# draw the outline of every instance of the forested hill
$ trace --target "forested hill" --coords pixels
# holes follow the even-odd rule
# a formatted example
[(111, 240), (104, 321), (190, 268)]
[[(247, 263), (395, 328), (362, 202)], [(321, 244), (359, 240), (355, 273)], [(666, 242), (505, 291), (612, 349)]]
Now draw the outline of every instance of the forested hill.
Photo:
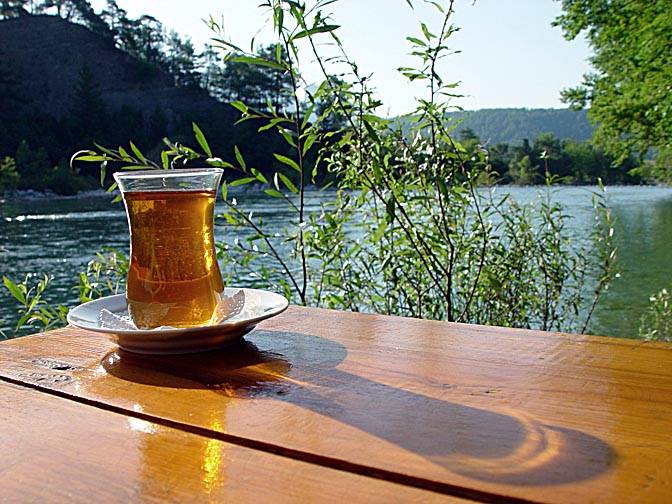
[(175, 124), (195, 114), (201, 114), (220, 104), (201, 89), (175, 86), (173, 76), (116, 48), (113, 41), (100, 35), (81, 25), (72, 23), (55, 16), (40, 15), (21, 17), (0, 21), (0, 67), (3, 95), (3, 117), (12, 114), (22, 117), (35, 112), (58, 120), (74, 118), (78, 113), (97, 114), (103, 109), (110, 114), (124, 109), (140, 113), (147, 122), (153, 113), (161, 114), (160, 122), (169, 129)]
[(512, 145), (518, 145), (525, 139), (533, 141), (544, 133), (551, 133), (557, 138), (563, 140), (569, 139), (581, 142), (591, 139), (593, 134), (593, 129), (586, 116), (586, 111), (573, 111), (566, 109), (540, 109), (506, 108), (501, 109), (484, 109), (475, 111), (455, 112), (449, 116), (451, 121), (462, 121), (457, 127), (458, 132), (466, 128), (470, 129), (482, 140), (490, 144), (504, 143)]
[[(113, 148), (133, 141), (142, 151), (156, 159), (163, 138), (184, 142), (193, 140), (192, 121), (209, 133), (213, 148), (222, 156), (233, 155), (233, 145), (242, 143), (235, 135), (245, 133), (245, 128), (233, 128), (239, 115), (231, 106), (214, 98), (204, 89), (196, 85), (176, 83), (176, 76), (148, 61), (144, 61), (115, 46), (115, 41), (82, 25), (52, 15), (23, 15), (15, 18), (0, 20), (0, 159), (15, 158), (19, 189), (51, 189), (58, 192), (82, 189), (89, 185), (98, 186), (99, 171), (93, 163), (80, 166), (80, 177), (73, 178), (68, 170), (70, 157), (80, 149), (94, 149), (94, 143)], [(252, 152), (250, 161), (258, 163)]]

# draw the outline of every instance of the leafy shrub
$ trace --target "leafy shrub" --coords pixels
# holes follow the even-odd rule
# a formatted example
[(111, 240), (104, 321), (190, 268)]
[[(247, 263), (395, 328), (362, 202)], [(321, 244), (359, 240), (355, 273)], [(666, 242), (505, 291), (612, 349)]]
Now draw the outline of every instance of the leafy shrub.
[(663, 289), (649, 298), (650, 304), (648, 311), (642, 317), (639, 332), (640, 337), (647, 340), (664, 341), (672, 341), (672, 297), (669, 289)]
[[(16, 282), (3, 275), (3, 282), (8, 291), (19, 303), (19, 317), (13, 332), (10, 336), (15, 336), (40, 327), (43, 331), (65, 325), (68, 308), (61, 305), (53, 306), (41, 297), (49, 284), (50, 278), (46, 274), (39, 278), (27, 273), (22, 281)], [(9, 337), (0, 331), (0, 338)]]
[(96, 180), (89, 177), (83, 177), (77, 174), (76, 171), (67, 166), (60, 166), (54, 166), (51, 171), (46, 174), (44, 181), (45, 188), (50, 190), (59, 195), (68, 196), (76, 195), (79, 191), (96, 188), (97, 184)]
[(6, 157), (0, 160), (0, 193), (17, 189), (19, 184), (20, 176), (16, 169), (16, 165), (14, 159), (10, 157)]

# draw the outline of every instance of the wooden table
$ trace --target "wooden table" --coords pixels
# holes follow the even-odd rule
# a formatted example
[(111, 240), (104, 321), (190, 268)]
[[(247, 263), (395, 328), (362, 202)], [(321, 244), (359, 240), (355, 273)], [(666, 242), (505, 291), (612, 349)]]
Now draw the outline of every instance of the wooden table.
[(638, 341), (455, 324), (305, 308), (291, 307), (283, 314), (262, 323), (237, 346), (214, 352), (175, 357), (147, 357), (120, 351), (103, 335), (69, 327), (0, 343), (0, 502), (371, 502), (417, 502), (672, 503), (672, 345)]

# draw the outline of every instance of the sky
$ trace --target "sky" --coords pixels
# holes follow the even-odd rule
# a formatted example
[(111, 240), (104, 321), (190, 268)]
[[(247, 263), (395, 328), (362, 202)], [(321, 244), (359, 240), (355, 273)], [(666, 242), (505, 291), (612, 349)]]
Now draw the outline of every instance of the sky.
[[(583, 74), (590, 71), (589, 59), (591, 52), (585, 40), (566, 41), (560, 29), (550, 24), (561, 12), (560, 1), (553, 0), (455, 0), (452, 23), (461, 29), (448, 39), (447, 44), (455, 53), (442, 60), (440, 72), (445, 82), (460, 83), (456, 90), (465, 97), (452, 99), (450, 103), (468, 110), (488, 108), (567, 108), (560, 100), (560, 90), (580, 84)], [(406, 36), (421, 36), (420, 22), (424, 21), (432, 32), (438, 32), (442, 19), (436, 9), (420, 0), (414, 0), (414, 9), (410, 8), (405, 0), (341, 0), (325, 8), (332, 14), (332, 21), (342, 27), (337, 32), (351, 60), (356, 61), (362, 74), (371, 74), (371, 82), (384, 105), (381, 113), (395, 115), (410, 112), (414, 109), (417, 98), (427, 98), (426, 88), (420, 83), (412, 84), (396, 70), (399, 66), (414, 66), (414, 59), (408, 56), (412, 48)], [(253, 37), (258, 46), (273, 42), (272, 23), (268, 11), (259, 7), (261, 0), (115, 0), (133, 19), (147, 13), (158, 19), (167, 30), (175, 30), (183, 40), (190, 39), (198, 50), (214, 36), (204, 21), (211, 16), (223, 27), (225, 38), (247, 50)], [(316, 65), (303, 65), (300, 72), (309, 83), (319, 81)], [(97, 13), (105, 7), (105, 0), (90, 0)]]

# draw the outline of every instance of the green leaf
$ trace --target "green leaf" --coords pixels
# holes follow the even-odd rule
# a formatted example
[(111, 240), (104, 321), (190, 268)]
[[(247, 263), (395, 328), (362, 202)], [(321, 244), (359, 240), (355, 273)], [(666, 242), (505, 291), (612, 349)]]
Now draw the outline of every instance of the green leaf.
[(252, 182), (256, 182), (258, 180), (254, 177), (244, 177), (246, 178), (242, 178), (231, 181), (229, 184), (230, 187), (234, 187), (244, 185)]
[(432, 39), (432, 38), (436, 38), (436, 36), (430, 32), (426, 24), (425, 23), (421, 23), (421, 28), (423, 33), (425, 37), (428, 41)]
[(294, 148), (297, 148), (296, 143), (294, 139), (286, 129), (282, 128), (278, 128), (279, 133), (280, 133), (288, 144)]
[(281, 33), (283, 28), (284, 15), (284, 11), (281, 5), (279, 5), (274, 8), (274, 25), (278, 33)]
[(161, 151), (160, 157), (161, 157), (162, 166), (165, 170), (169, 169), (169, 159), (167, 151)]
[(302, 119), (301, 128), (305, 129), (312, 115), (316, 104), (314, 102), (310, 104), (309, 108), (305, 111), (303, 121)]
[(241, 112), (245, 114), (249, 111), (248, 107), (243, 102), (239, 101), (233, 101), (229, 104)]
[(32, 315), (31, 313), (25, 313), (19, 320), (16, 325), (16, 328), (19, 328), (23, 326), (31, 319)]
[(229, 213), (224, 213), (223, 215), (226, 221), (230, 224), (234, 226), (236, 226), (240, 225), (240, 221), (236, 218), (236, 216)]
[(258, 170), (252, 167), (250, 171), (257, 181), (261, 182), (263, 184), (268, 184), (268, 181), (264, 175)]
[(234, 148), (235, 157), (236, 157), (238, 163), (243, 170), (246, 170), (246, 165), (243, 157), (237, 145)]
[(210, 159), (206, 159), (206, 163), (210, 166), (214, 167), (227, 168), (235, 168), (233, 167), (235, 166), (228, 162), (226, 162), (218, 158), (208, 158)]
[(428, 3), (435, 6), (440, 13), (444, 14), (445, 12), (445, 11), (442, 5), (438, 2), (429, 0), (424, 0)]
[(428, 78), (423, 74), (418, 72), (413, 72), (401, 71), (401, 73), (411, 81), (413, 81), (417, 79), (424, 79)]
[(297, 33), (290, 38), (290, 42), (299, 39), (311, 36), (320, 33), (325, 33), (333, 31), (341, 27), (338, 25), (324, 25), (316, 27), (307, 30), (303, 30)]
[(127, 152), (123, 147), (119, 147), (118, 150), (119, 154), (123, 160), (128, 162), (132, 162), (132, 159)]
[(312, 134), (308, 136), (307, 136), (304, 142), (302, 152), (303, 156), (305, 156), (307, 152), (308, 152), (310, 148), (316, 140), (317, 136), (313, 134)]
[(364, 120), (363, 123), (368, 133), (376, 142), (380, 142), (380, 139), (378, 135), (372, 125), (368, 120)]
[(3, 275), (3, 281), (5, 286), (9, 291), (12, 295), (16, 299), (23, 304), (25, 304), (26, 300), (25, 294), (16, 283), (9, 279), (7, 276)]
[(27, 309), (26, 307), (26, 312), (31, 312), (33, 311), (40, 300), (40, 296), (38, 295), (36, 295), (30, 302), (28, 305)]
[(99, 150), (105, 154), (113, 158), (116, 157), (114, 152), (110, 149), (106, 148), (99, 144), (95, 143), (94, 144), (98, 150)]
[(199, 144), (208, 157), (212, 157), (212, 153), (210, 148), (204, 135), (196, 123), (192, 121), (192, 125), (196, 140)]
[[(280, 179), (288, 190), (289, 190), (294, 194), (298, 194), (299, 191), (296, 187), (287, 176), (281, 173), (276, 173), (276, 174)], [(276, 184), (277, 186), (277, 181)]]
[(130, 145), (130, 146), (135, 155), (140, 161), (146, 165), (148, 164), (146, 159), (142, 153), (135, 145), (131, 140)]
[(427, 46), (427, 43), (415, 37), (406, 37), (406, 41), (407, 40), (417, 45), (425, 47)]
[(292, 159), (282, 155), (275, 153), (274, 152), (274, 157), (279, 161), (284, 164), (289, 166), (295, 170), (295, 171), (300, 172), (301, 170), (298, 164), (293, 160)]
[(239, 56), (232, 59), (233, 62), (245, 63), (254, 65), (263, 66), (271, 68), (282, 71), (286, 71), (285, 67), (273, 61), (258, 57), (243, 56)]
[(278, 191), (273, 189), (267, 189), (264, 191), (267, 195), (275, 197), (284, 198), (284, 195)]
[(212, 38), (211, 41), (216, 43), (220, 45), (216, 46), (222, 49), (231, 50), (237, 53), (241, 53), (244, 52), (241, 48), (226, 40), (219, 38)]
[(279, 117), (273, 119), (269, 121), (269, 123), (260, 127), (259, 126), (258, 132), (261, 132), (269, 129), (277, 125), (278, 124), (285, 122), (290, 122), (288, 118)]

